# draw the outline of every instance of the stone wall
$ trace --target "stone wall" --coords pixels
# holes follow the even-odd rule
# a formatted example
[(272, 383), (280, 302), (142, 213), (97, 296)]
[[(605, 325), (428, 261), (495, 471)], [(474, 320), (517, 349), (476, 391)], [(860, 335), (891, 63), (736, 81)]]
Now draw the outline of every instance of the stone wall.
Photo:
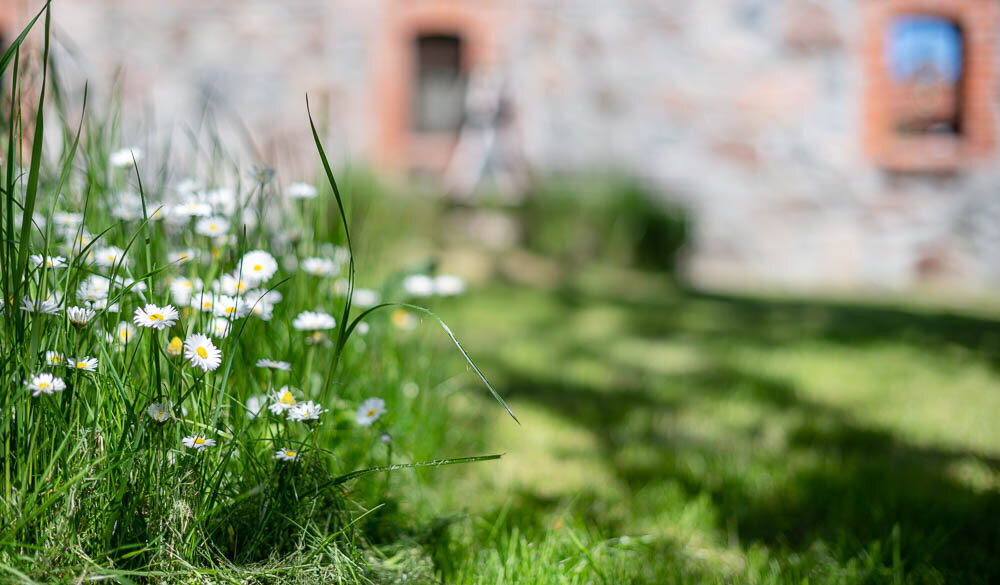
[[(697, 220), (689, 270), (696, 281), (718, 284), (760, 283), (802, 288), (906, 287), (922, 283), (942, 283), (970, 290), (1000, 283), (1000, 162), (992, 141), (995, 109), (996, 0), (485, 0), (170, 0), (62, 0), (55, 5), (57, 33), (68, 41), (61, 54), (98, 87), (123, 70), (124, 116), (178, 127), (195, 123), (206, 96), (212, 96), (220, 119), (237, 114), (257, 138), (258, 157), (303, 177), (312, 169), (303, 96), (308, 91), (338, 157), (350, 161), (369, 160), (393, 172), (442, 145), (410, 134), (408, 121), (411, 36), (422, 31), (459, 33), (467, 41), (469, 66), (496, 72), (504, 82), (520, 151), (531, 168), (542, 171), (628, 169), (690, 207)], [(973, 125), (991, 138), (947, 168), (887, 170), (870, 133), (883, 122), (870, 109), (880, 95), (872, 92), (872, 70), (879, 68), (878, 14), (886, 9), (950, 14), (967, 10), (979, 24), (968, 50), (988, 66), (977, 68)], [(22, 0), (6, 0), (0, 23), (10, 22)]]

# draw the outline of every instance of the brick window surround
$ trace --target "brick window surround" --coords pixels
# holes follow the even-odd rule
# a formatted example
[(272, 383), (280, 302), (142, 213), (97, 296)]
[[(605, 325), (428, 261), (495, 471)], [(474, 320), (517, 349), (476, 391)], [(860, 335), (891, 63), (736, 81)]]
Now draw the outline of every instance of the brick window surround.
[(496, 62), (497, 31), (500, 19), (496, 0), (390, 0), (383, 6), (378, 36), (374, 94), (376, 98), (375, 120), (377, 135), (374, 157), (386, 168), (402, 171), (415, 168), (442, 172), (450, 157), (456, 140), (454, 133), (433, 134), (413, 131), (412, 111), (414, 80), (416, 74), (415, 43), (419, 37), (427, 35), (453, 35), (460, 38), (462, 50), (461, 61), (464, 70), (490, 66)]
[[(886, 170), (901, 172), (953, 172), (982, 160), (995, 149), (994, 111), (995, 61), (997, 18), (997, 0), (868, 0), (864, 5), (864, 35), (863, 58), (866, 76), (865, 93), (864, 144), (866, 153)], [(893, 102), (893, 85), (885, 55), (889, 26), (893, 19), (907, 16), (924, 16), (940, 18), (955, 23), (961, 32), (963, 46), (962, 63), (963, 71), (958, 90), (961, 131), (955, 134), (903, 134), (894, 130), (900, 110)]]

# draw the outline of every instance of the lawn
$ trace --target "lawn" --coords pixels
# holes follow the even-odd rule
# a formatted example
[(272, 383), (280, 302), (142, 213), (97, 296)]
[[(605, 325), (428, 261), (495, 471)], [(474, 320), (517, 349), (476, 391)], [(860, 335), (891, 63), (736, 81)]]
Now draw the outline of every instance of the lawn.
[(860, 302), (716, 295), (675, 288), (662, 277), (595, 268), (569, 282), (546, 288), (511, 283), (490, 285), (473, 292), (442, 311), (494, 379), (523, 424), (519, 427), (500, 413), (469, 417), (464, 402), (453, 419), (468, 433), (462, 439), (485, 450), (507, 452), (502, 461), (450, 472), (435, 487), (472, 516), (455, 526), (449, 565), (456, 583), (665, 583), (688, 582), (789, 583), (991, 583), (1000, 579), (1000, 426), (995, 418), (1000, 410), (1000, 333), (996, 319), (960, 311)]

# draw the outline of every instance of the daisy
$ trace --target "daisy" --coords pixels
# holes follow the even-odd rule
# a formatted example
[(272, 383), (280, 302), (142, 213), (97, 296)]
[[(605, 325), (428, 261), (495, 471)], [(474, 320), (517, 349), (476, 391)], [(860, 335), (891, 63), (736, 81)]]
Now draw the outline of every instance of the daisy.
[(136, 326), (156, 329), (158, 331), (171, 327), (178, 321), (178, 312), (173, 306), (169, 305), (159, 307), (153, 304), (146, 304), (145, 307), (135, 309), (133, 320)]
[(434, 280), (434, 289), (437, 294), (444, 296), (453, 296), (458, 295), (464, 292), (466, 287), (465, 282), (461, 277), (455, 275), (446, 274), (437, 276)]
[(370, 289), (361, 288), (353, 290), (352, 304), (360, 308), (366, 308), (371, 307), (379, 303), (380, 299), (379, 293)]
[(43, 394), (52, 394), (56, 392), (60, 392), (64, 390), (66, 386), (64, 381), (60, 378), (55, 376), (50, 373), (40, 373), (32, 377), (31, 381), (27, 381), (27, 385), (33, 397), (37, 397)]
[(190, 301), (190, 306), (195, 309), (205, 312), (212, 312), (215, 305), (215, 296), (213, 293), (206, 291), (201, 291), (194, 294)]
[(70, 362), (69, 366), (79, 370), (88, 371), (92, 372), (97, 370), (98, 360), (92, 357), (86, 356), (82, 357), (78, 357)]
[(327, 276), (335, 273), (339, 271), (339, 266), (330, 259), (326, 258), (310, 257), (302, 260), (300, 264), (300, 269), (310, 275), (319, 276)]
[(22, 300), (21, 309), (27, 312), (55, 315), (59, 313), (59, 308), (60, 300), (58, 295), (50, 294), (46, 299), (40, 299), (32, 300), (29, 296), (25, 295)]
[(298, 422), (303, 421), (317, 420), (321, 414), (328, 412), (317, 404), (311, 401), (306, 401), (295, 405), (288, 410), (287, 417), (290, 421)]
[(136, 161), (142, 160), (143, 156), (143, 152), (141, 148), (132, 147), (128, 148), (125, 148), (112, 152), (109, 157), (109, 161), (113, 167), (125, 167), (133, 165), (133, 160)]
[(191, 436), (187, 436), (182, 439), (182, 443), (185, 447), (193, 449), (199, 452), (207, 448), (215, 446), (216, 440), (207, 438), (202, 435), (193, 435)]
[(417, 297), (427, 297), (431, 295), (435, 292), (435, 280), (429, 276), (422, 274), (414, 274), (404, 278), (402, 283), (405, 290), (410, 296)]
[(195, 226), (195, 233), (207, 237), (216, 237), (224, 235), (229, 231), (229, 223), (224, 217), (215, 216), (199, 219)]
[(296, 461), (299, 457), (299, 453), (294, 450), (285, 448), (287, 449), (281, 449), (276, 451), (274, 456), (276, 460), (285, 461)]
[(325, 330), (334, 328), (336, 325), (335, 319), (327, 313), (321, 312), (304, 311), (295, 318), (292, 325), (296, 330), (305, 331)]
[(177, 217), (189, 218), (192, 217), (206, 217), (211, 215), (212, 210), (209, 204), (194, 200), (190, 200), (181, 204), (174, 206), (171, 210), (171, 214)]
[(187, 305), (191, 302), (191, 298), (195, 291), (200, 290), (204, 285), (200, 279), (192, 279), (181, 277), (171, 279), (169, 286), (171, 297), (174, 302), (179, 305)]
[(104, 310), (105, 312), (116, 313), (120, 312), (120, 308), (119, 303), (114, 303), (108, 304), (107, 298), (101, 299), (89, 304), (95, 310)]
[(215, 300), (213, 308), (213, 314), (217, 316), (232, 319), (238, 319), (244, 317), (248, 314), (250, 309), (246, 302), (241, 298), (237, 296), (220, 295)]
[(223, 274), (217, 284), (213, 283), (219, 290), (225, 294), (233, 296), (240, 295), (244, 293), (256, 284), (246, 278), (240, 279), (236, 274)]
[(66, 265), (66, 259), (62, 256), (45, 256), (38, 254), (34, 254), (29, 257), (33, 266), (38, 266), (44, 264), (49, 268), (64, 268)]
[(217, 369), (221, 362), (221, 352), (212, 342), (209, 337), (199, 334), (192, 334), (184, 342), (184, 357), (190, 361), (193, 366), (201, 368), (205, 372)]
[(98, 266), (105, 267), (111, 267), (117, 264), (127, 264), (127, 259), (124, 250), (116, 246), (109, 246), (100, 248), (94, 251), (94, 259)]
[(176, 336), (171, 339), (166, 348), (167, 353), (172, 356), (178, 356), (182, 354), (183, 348), (183, 343), (180, 337)]
[(215, 337), (222, 338), (227, 337), (231, 330), (231, 321), (228, 319), (219, 317), (221, 318), (215, 318), (211, 320), (211, 335)]
[(187, 262), (194, 258), (196, 254), (194, 250), (188, 248), (186, 249), (178, 250), (170, 252), (167, 255), (168, 262), (178, 264), (182, 264)]
[(255, 250), (246, 253), (241, 260), (240, 272), (246, 277), (254, 280), (257, 282), (264, 282), (271, 278), (276, 272), (278, 267), (277, 262), (271, 254), (262, 250)]
[(94, 310), (88, 308), (76, 307), (69, 307), (66, 312), (68, 320), (75, 326), (81, 327), (89, 323), (96, 314)]
[(126, 321), (120, 321), (116, 328), (115, 337), (121, 344), (127, 344), (136, 336), (136, 328)]
[(64, 360), (63, 356), (56, 351), (46, 351), (46, 356), (45, 360), (47, 365), (54, 366), (58, 366), (63, 365)]
[(383, 399), (373, 397), (366, 400), (359, 405), (356, 415), (357, 423), (362, 426), (369, 426), (377, 420), (386, 412), (385, 403)]
[(77, 298), (81, 301), (93, 303), (99, 300), (106, 299), (110, 293), (111, 281), (103, 276), (97, 275), (91, 275), (85, 280), (81, 282), (77, 292)]
[(256, 363), (257, 367), (274, 369), (284, 371), (291, 371), (291, 364), (288, 362), (272, 360), (265, 358), (261, 358)]
[(271, 403), (267, 408), (274, 414), (279, 415), (292, 408), (297, 404), (290, 387), (284, 386), (273, 392), (271, 396)]
[(267, 401), (267, 396), (257, 394), (248, 398), (246, 404), (246, 414), (247, 418), (252, 419), (257, 417), (263, 409)]
[(207, 192), (206, 197), (209, 203), (219, 212), (225, 215), (231, 215), (236, 211), (237, 203), (236, 193), (231, 188), (222, 187)]
[(73, 229), (79, 227), (83, 220), (83, 215), (79, 213), (65, 212), (55, 212), (52, 217), (54, 224), (62, 228)]
[(146, 411), (148, 415), (157, 423), (163, 423), (169, 419), (169, 405), (162, 403), (154, 403), (149, 405)]
[(286, 196), (291, 199), (314, 199), (317, 195), (317, 189), (312, 185), (301, 182), (297, 182), (289, 185), (286, 192)]
[(359, 322), (355, 328), (355, 332), (356, 332), (360, 335), (365, 335), (369, 332), (370, 328), (369, 324), (363, 321)]
[(265, 321), (270, 321), (273, 316), (273, 305), (262, 301), (259, 301), (251, 306), (250, 313), (259, 318)]

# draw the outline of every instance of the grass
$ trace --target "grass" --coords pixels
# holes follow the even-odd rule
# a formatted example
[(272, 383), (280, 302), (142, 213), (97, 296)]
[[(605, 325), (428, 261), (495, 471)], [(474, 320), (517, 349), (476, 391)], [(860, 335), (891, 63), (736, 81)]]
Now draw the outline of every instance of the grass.
[(468, 428), (477, 448), (506, 450), (507, 456), (491, 470), (471, 470), (476, 479), (443, 483), (455, 505), (468, 493), (484, 494), (468, 505), (473, 520), (454, 530), (455, 583), (509, 583), (991, 583), (1000, 579), (1000, 526), (994, 521), (1000, 511), (1000, 393), (998, 321), (980, 313), (871, 303), (714, 295), (678, 289), (659, 278), (595, 268), (551, 289), (503, 283), (480, 290), (444, 312), (473, 350), (488, 357), (484, 364), (525, 425), (522, 430), (491, 414)]

